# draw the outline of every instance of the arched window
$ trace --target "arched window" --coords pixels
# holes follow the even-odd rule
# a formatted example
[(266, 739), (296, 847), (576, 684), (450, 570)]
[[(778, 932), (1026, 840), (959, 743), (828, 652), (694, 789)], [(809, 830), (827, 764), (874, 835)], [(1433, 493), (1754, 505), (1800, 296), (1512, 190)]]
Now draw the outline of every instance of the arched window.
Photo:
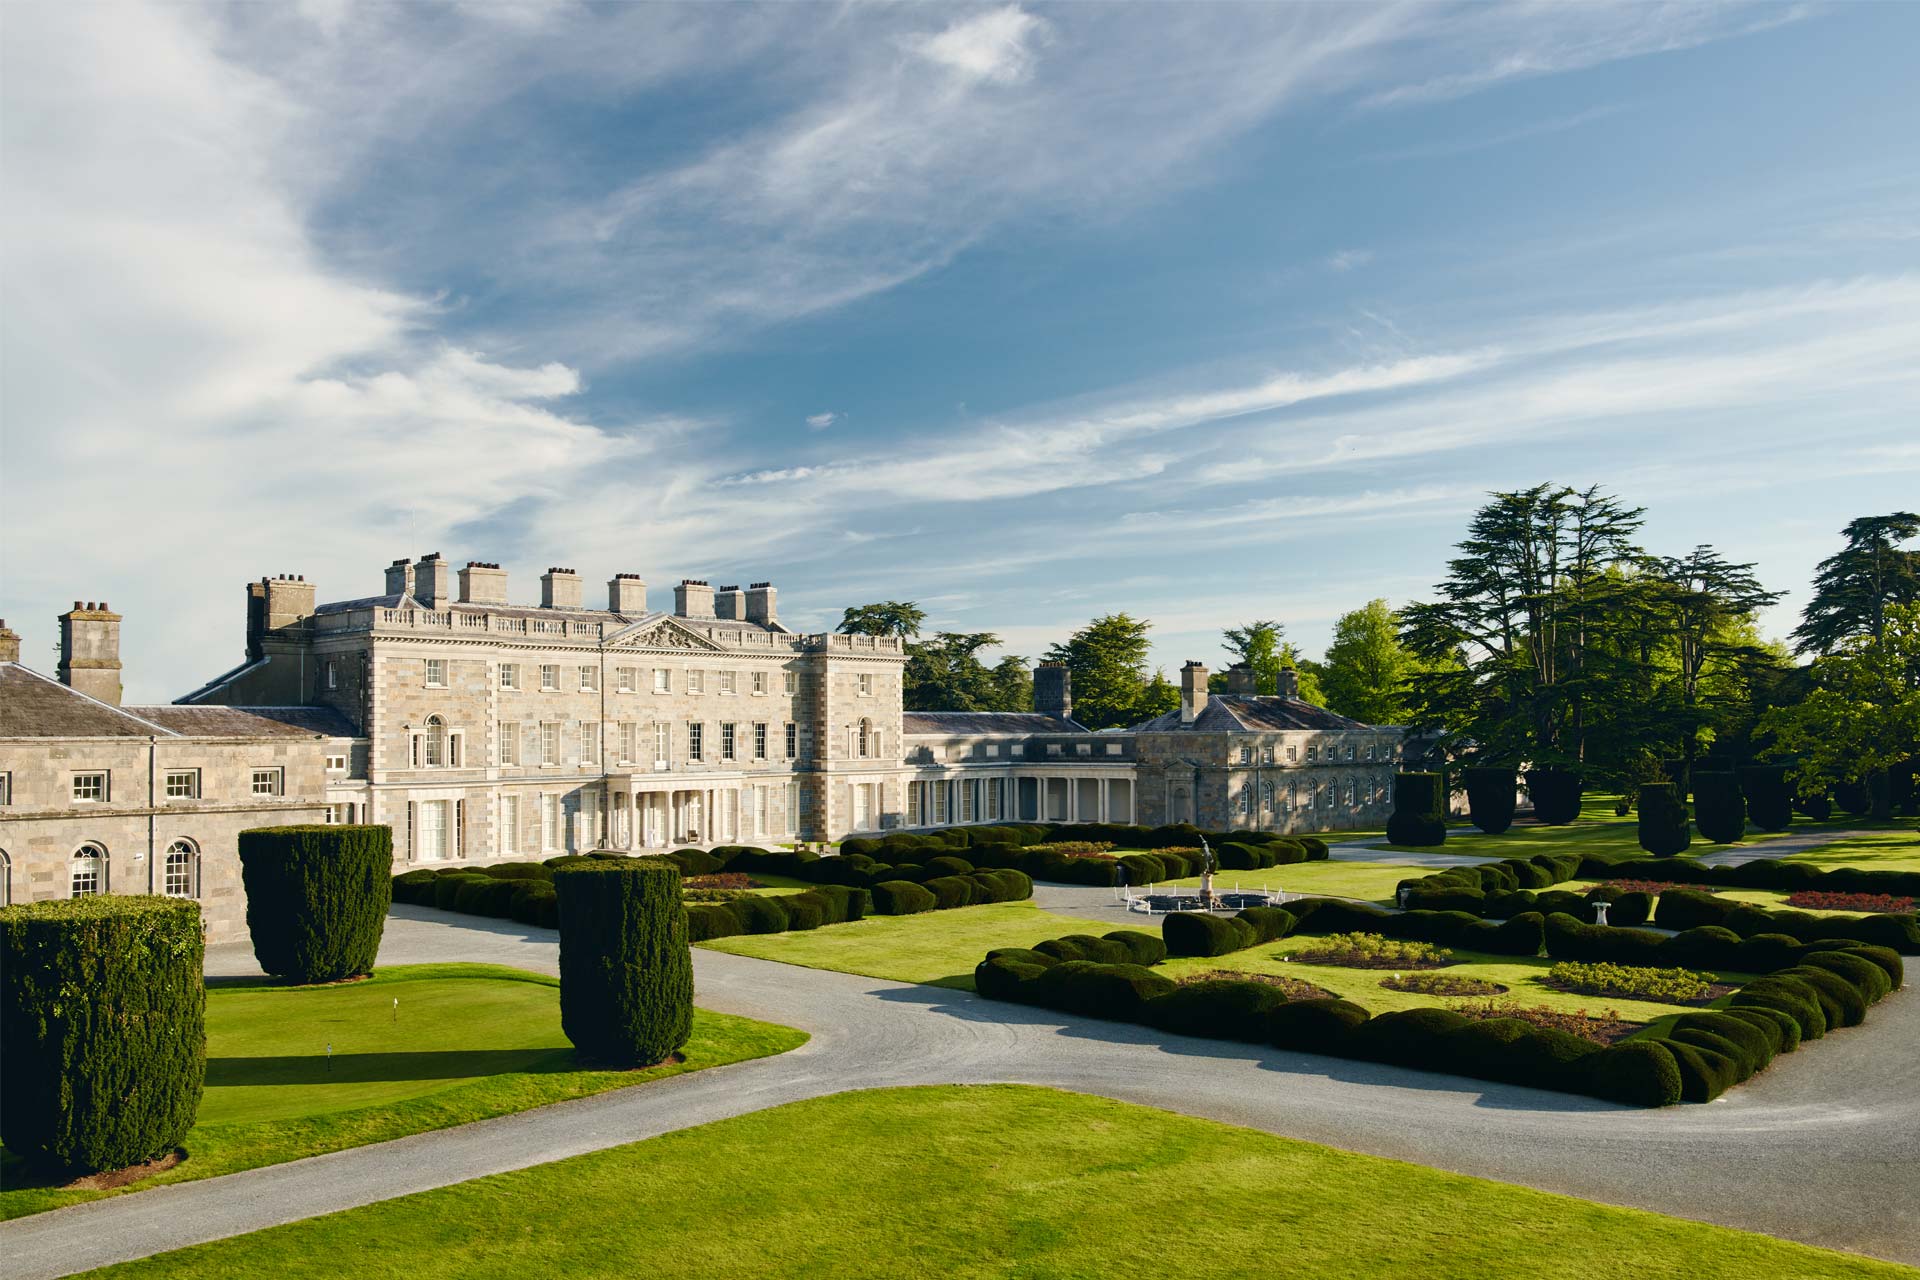
[(195, 898), (199, 896), (199, 853), (191, 841), (182, 839), (170, 843), (164, 857), (162, 885), (164, 895), (172, 897)]
[(12, 905), (11, 892), (11, 865), (10, 858), (4, 849), (0, 849), (0, 907)]
[(90, 842), (81, 846), (74, 852), (70, 866), (70, 896), (76, 898), (105, 892), (107, 888), (107, 854), (102, 846)]
[(446, 724), (438, 715), (428, 716), (421, 737), (421, 763), (425, 768), (444, 767), (449, 763), (448, 750), (448, 736)]
[(863, 718), (858, 722), (856, 740), (856, 755), (861, 758), (868, 758), (872, 753), (872, 749), (874, 744), (872, 723), (870, 719)]

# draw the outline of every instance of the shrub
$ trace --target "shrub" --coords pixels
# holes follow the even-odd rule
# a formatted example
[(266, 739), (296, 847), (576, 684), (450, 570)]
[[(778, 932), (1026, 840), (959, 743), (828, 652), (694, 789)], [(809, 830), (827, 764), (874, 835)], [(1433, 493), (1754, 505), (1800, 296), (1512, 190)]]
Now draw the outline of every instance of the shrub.
[(1443, 775), (1437, 773), (1410, 772), (1394, 775), (1394, 809), (1387, 822), (1387, 839), (1391, 844), (1423, 847), (1440, 846), (1446, 839), (1445, 822), (1446, 813)]
[(202, 929), (196, 902), (114, 893), (0, 908), (0, 1137), (8, 1149), (51, 1169), (87, 1174), (137, 1164), (176, 1147), (192, 1127), (203, 1089), (206, 1066)]
[(1448, 997), (1492, 996), (1506, 993), (1508, 988), (1500, 984), (1484, 980), (1430, 972), (1395, 975), (1381, 980), (1380, 985), (1387, 989), (1402, 992)]
[(1740, 841), (1744, 836), (1746, 824), (1746, 801), (1740, 790), (1738, 776), (1730, 771), (1696, 770), (1692, 776), (1696, 822), (1702, 835), (1715, 843), (1732, 843)]
[(1168, 957), (1168, 947), (1161, 936), (1137, 930), (1117, 930), (1103, 936), (1108, 940), (1118, 942), (1129, 952), (1129, 962), (1144, 966), (1156, 965)]
[(1670, 1027), (1669, 1034), (1688, 1033), (1702, 1033), (1711, 1034), (1735, 1046), (1745, 1066), (1750, 1064), (1749, 1075), (1764, 1069), (1779, 1052), (1782, 1036), (1777, 1024), (1751, 1021), (1716, 1011), (1706, 1011), (1680, 1016)]
[(1223, 917), (1200, 913), (1177, 912), (1166, 916), (1162, 925), (1162, 931), (1169, 956), (1219, 956), (1255, 945), (1260, 940), (1254, 925), (1235, 917)]
[(1786, 779), (1786, 767), (1781, 765), (1748, 765), (1740, 768), (1737, 775), (1745, 797), (1750, 818), (1760, 829), (1770, 832), (1785, 830), (1790, 825), (1792, 805), (1791, 792)]
[(919, 913), (934, 910), (938, 903), (933, 892), (917, 884), (902, 880), (877, 883), (871, 890), (876, 913), (884, 915), (902, 915)]
[(536, 862), (508, 862), (493, 864), (479, 868), (482, 874), (499, 879), (520, 879), (550, 881), (552, 876), (552, 869)]
[(787, 931), (789, 918), (781, 897), (754, 895), (725, 905), (741, 925), (741, 932), (749, 934), (769, 934)]
[(524, 880), (516, 883), (509, 910), (510, 917), (517, 922), (543, 928), (557, 928), (558, 917), (557, 894), (549, 881)]
[(1822, 822), (1830, 818), (1833, 806), (1830, 798), (1825, 792), (1814, 794), (1796, 795), (1793, 807), (1815, 822)]
[(1556, 960), (1605, 961), (1629, 963), (1654, 963), (1665, 940), (1662, 935), (1647, 931), (1586, 924), (1565, 913), (1547, 915), (1544, 924), (1544, 944), (1548, 956)]
[(1638, 804), (1638, 838), (1640, 847), (1657, 857), (1672, 857), (1688, 848), (1691, 841), (1686, 811), (1673, 783), (1651, 783), (1640, 786)]
[(1030, 952), (1005, 954), (997, 951), (988, 955), (974, 970), (975, 990), (984, 997), (1019, 1002), (1030, 1002), (1026, 987), (1050, 966), (1025, 959), (1035, 954)]
[(1510, 828), (1515, 813), (1517, 776), (1512, 768), (1474, 767), (1464, 770), (1465, 789), (1468, 797), (1470, 819), (1477, 828), (1488, 834), (1502, 834)]
[(433, 885), (437, 877), (435, 870), (422, 868), (409, 871), (393, 877), (392, 898), (394, 902), (419, 905), (433, 905)]
[(1086, 961), (1105, 964), (1133, 963), (1130, 949), (1120, 941), (1088, 935), (1068, 935), (1036, 943), (1032, 950), (1058, 961)]
[(1839, 976), (1859, 991), (1867, 1003), (1872, 1004), (1889, 994), (1894, 989), (1890, 978), (1882, 969), (1866, 958), (1844, 951), (1817, 951), (1802, 957), (1801, 965), (1827, 970)]
[(1607, 963), (1567, 962), (1555, 963), (1548, 971), (1548, 981), (1557, 987), (1577, 993), (1682, 1003), (1702, 999), (1709, 994), (1712, 984), (1709, 977), (1684, 969), (1662, 969), (1623, 966)]
[(604, 1062), (645, 1066), (665, 1060), (687, 1042), (691, 1029), (693, 976), (678, 869), (649, 859), (591, 866), (583, 865), (558, 871), (553, 879), (559, 904), (562, 1031), (584, 1056)]
[(1773, 1046), (1773, 1054), (1795, 1051), (1800, 1043), (1801, 1033), (1797, 1022), (1781, 1011), (1759, 1007), (1731, 1007), (1717, 1012), (1723, 1015), (1739, 1019), (1757, 1027)]
[(1557, 768), (1540, 768), (1527, 771), (1525, 776), (1529, 793), (1533, 801), (1536, 820), (1547, 825), (1565, 825), (1577, 820), (1580, 811), (1583, 783), (1581, 776), (1575, 771)]
[(1457, 1057), (1449, 1040), (1451, 1034), (1469, 1025), (1468, 1020), (1456, 1011), (1435, 1007), (1378, 1014), (1353, 1031), (1349, 1040), (1352, 1055), (1367, 1060), (1444, 1072), (1455, 1070)]
[(1332, 1054), (1345, 1054), (1353, 1032), (1371, 1019), (1368, 1011), (1359, 1005), (1340, 999), (1289, 1001), (1273, 1009), (1268, 1016), (1268, 1042), (1278, 1048)]
[(974, 864), (961, 858), (948, 855), (941, 855), (929, 859), (925, 864), (929, 870), (938, 876), (958, 876), (970, 874), (975, 870)]
[(1777, 979), (1796, 981), (1813, 992), (1830, 1027), (1847, 1027), (1859, 1025), (1865, 1019), (1867, 1002), (1862, 992), (1841, 976), (1827, 969), (1809, 965), (1797, 965), (1768, 975)]
[(1631, 1040), (1604, 1048), (1582, 1060), (1578, 1069), (1581, 1090), (1604, 1099), (1634, 1106), (1657, 1107), (1672, 1105), (1682, 1099), (1682, 1077), (1674, 1055), (1663, 1041)]
[(686, 907), (689, 942), (701, 942), (713, 939), (740, 935), (746, 932), (744, 925), (729, 903), (715, 904), (694, 904)]
[(1682, 1101), (1704, 1103), (1712, 1100), (1740, 1081), (1739, 1066), (1733, 1059), (1714, 1050), (1669, 1038), (1660, 1042), (1672, 1055), (1679, 1070), (1681, 1086), (1680, 1095)]
[(371, 972), (377, 955), (392, 895), (392, 840), (390, 827), (365, 825), (303, 825), (252, 829), (239, 833), (238, 848), (247, 903), (247, 920), (256, 958), (264, 972), (298, 983), (328, 982)]
[(1455, 962), (1452, 952), (1429, 943), (1388, 938), (1373, 933), (1348, 933), (1326, 936), (1294, 951), (1291, 958), (1298, 961), (1365, 968), (1438, 968)]
[(1802, 890), (1790, 894), (1787, 901), (1790, 906), (1806, 909), (1874, 913), (1911, 913), (1914, 908), (1914, 899), (1909, 896), (1896, 896), (1888, 894), (1835, 892), (1815, 890)]
[(1732, 1007), (1757, 1007), (1777, 1010), (1792, 1018), (1799, 1026), (1803, 1039), (1817, 1039), (1825, 1036), (1829, 1025), (1824, 1008), (1811, 988), (1792, 979), (1769, 975), (1744, 985), (1729, 1001)]
[(1099, 964), (1082, 961), (1066, 961), (1047, 968), (1034, 979), (1032, 992), (1035, 1002), (1060, 1011), (1118, 1021), (1137, 1021), (1145, 1002), (1170, 994), (1176, 986), (1171, 980), (1142, 966), (1127, 964)]
[(828, 922), (828, 907), (826, 902), (813, 891), (807, 891), (798, 894), (782, 895), (779, 900), (781, 908), (786, 914), (785, 931), (806, 931), (818, 928)]
[(451, 911), (458, 910), (457, 902), (459, 893), (463, 886), (476, 883), (484, 883), (486, 878), (476, 872), (460, 871), (455, 873), (437, 876), (431, 887), (433, 896), (430, 904), (438, 909)]
[(950, 909), (972, 905), (976, 899), (975, 887), (967, 878), (960, 876), (933, 877), (923, 882), (922, 888), (934, 895), (937, 909)]
[(1269, 1013), (1288, 999), (1280, 988), (1261, 982), (1223, 977), (1181, 983), (1170, 993), (1147, 1004), (1148, 1019), (1155, 1027), (1177, 1034), (1265, 1043), (1269, 1034)]

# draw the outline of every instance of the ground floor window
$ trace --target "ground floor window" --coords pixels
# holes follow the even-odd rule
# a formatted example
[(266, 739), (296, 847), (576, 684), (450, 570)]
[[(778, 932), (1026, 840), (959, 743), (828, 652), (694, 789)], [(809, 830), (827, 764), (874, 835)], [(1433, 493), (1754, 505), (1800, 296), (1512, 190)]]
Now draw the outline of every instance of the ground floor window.
[(199, 854), (190, 841), (180, 840), (172, 843), (166, 852), (163, 870), (163, 892), (167, 897), (197, 898), (199, 890)]
[(499, 847), (502, 853), (518, 853), (519, 846), (520, 798), (516, 795), (502, 797), (500, 813), (500, 831)]
[(107, 856), (103, 848), (96, 844), (88, 843), (76, 850), (71, 860), (70, 871), (70, 896), (76, 898), (105, 892), (107, 885)]
[(441, 860), (449, 857), (449, 801), (424, 801), (417, 804), (417, 857), (422, 860)]

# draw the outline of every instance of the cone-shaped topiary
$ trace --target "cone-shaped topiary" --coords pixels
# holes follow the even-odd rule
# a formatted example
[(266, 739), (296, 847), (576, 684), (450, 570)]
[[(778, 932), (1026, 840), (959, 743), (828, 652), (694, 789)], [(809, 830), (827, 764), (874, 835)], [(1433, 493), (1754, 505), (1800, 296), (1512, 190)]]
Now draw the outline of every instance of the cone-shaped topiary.
[(1702, 835), (1715, 843), (1734, 843), (1744, 838), (1746, 823), (1746, 802), (1741, 792), (1737, 775), (1730, 771), (1712, 771), (1697, 769), (1693, 775), (1695, 821)]
[(691, 1030), (693, 975), (679, 871), (668, 862), (632, 859), (564, 868), (555, 872), (560, 940), (561, 1015), (563, 1031), (582, 1055), (602, 1063), (645, 1067), (665, 1060), (686, 1042)]
[(1739, 769), (1739, 777), (1751, 820), (1764, 831), (1774, 832), (1785, 830), (1791, 822), (1792, 799), (1784, 765), (1749, 765)]
[(1510, 828), (1515, 813), (1517, 777), (1514, 768), (1474, 767), (1465, 770), (1465, 787), (1468, 798), (1470, 819), (1477, 828), (1488, 834), (1502, 834)]
[(1388, 841), (1393, 844), (1412, 846), (1438, 846), (1445, 842), (1445, 799), (1443, 774), (1428, 772), (1397, 773), (1394, 782), (1394, 810), (1387, 823)]
[(261, 828), (240, 832), (237, 842), (247, 903), (247, 922), (257, 960), (266, 973), (297, 983), (329, 982), (369, 973), (375, 962), (392, 896), (392, 832), (386, 825), (313, 825)]
[(1690, 847), (1691, 838), (1687, 813), (1673, 783), (1642, 784), (1639, 791), (1638, 808), (1638, 834), (1640, 846), (1657, 857), (1672, 857)]
[(180, 1143), (194, 1123), (205, 1077), (203, 938), (198, 904), (180, 899), (115, 894), (33, 903), (0, 910), (0, 1135), (8, 1150), (49, 1168), (84, 1173), (123, 1168), (161, 1155)]
[(1526, 782), (1533, 802), (1536, 821), (1550, 825), (1564, 825), (1574, 822), (1580, 814), (1583, 780), (1576, 771), (1558, 768), (1537, 768), (1526, 772)]

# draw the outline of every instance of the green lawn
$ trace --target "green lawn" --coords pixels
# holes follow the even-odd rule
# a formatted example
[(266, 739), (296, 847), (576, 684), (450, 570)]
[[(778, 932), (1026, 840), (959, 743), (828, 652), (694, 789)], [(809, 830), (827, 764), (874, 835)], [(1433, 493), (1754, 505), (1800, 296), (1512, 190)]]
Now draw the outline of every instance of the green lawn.
[[(486, 965), (425, 965), (385, 968), (365, 982), (306, 988), (267, 985), (216, 986), (208, 992), (208, 1084), (183, 1163), (130, 1189), (208, 1177), (441, 1128), (717, 1065), (784, 1052), (806, 1042), (804, 1032), (697, 1009), (684, 1061), (641, 1072), (576, 1069), (570, 1044), (560, 1030), (557, 978)], [(0, 1199), (1, 1220), (113, 1193), (63, 1190), (39, 1184), (19, 1162), (8, 1159)]]
[(1920, 871), (1920, 831), (1910, 818), (1886, 824), (1877, 824), (1861, 819), (1843, 822), (1844, 828), (1861, 829), (1875, 828), (1870, 834), (1825, 845), (1790, 857), (1790, 861), (1805, 862), (1821, 867), (1848, 866), (1874, 870)]
[[(1351, 898), (1384, 903), (1392, 902), (1397, 884), (1403, 879), (1417, 878), (1439, 868), (1368, 862), (1330, 860), (1287, 865), (1252, 871), (1222, 871), (1215, 875), (1215, 888), (1225, 891), (1237, 887), (1284, 890), (1288, 892)], [(1200, 876), (1167, 882), (1170, 886), (1198, 888)]]
[(779, 1107), (608, 1150), (129, 1263), (98, 1274), (132, 1277), (456, 1277), (566, 1276), (571, 1280), (625, 1280), (632, 1275), (696, 1275), (705, 1280), (781, 1277), (988, 1278), (1286, 1276), (1290, 1279), (1525, 1280), (1576, 1270), (1590, 1280), (1915, 1277), (1909, 1268), (1636, 1210), (1612, 1207), (1083, 1095), (1019, 1086), (919, 1088), (843, 1094)]
[(1075, 933), (1104, 934), (1122, 925), (1044, 912), (1029, 900), (981, 905), (902, 916), (879, 916), (807, 931), (729, 937), (697, 944), (704, 948), (816, 968), (887, 979), (972, 990), (972, 972), (990, 948), (1026, 947), (1043, 940)]

